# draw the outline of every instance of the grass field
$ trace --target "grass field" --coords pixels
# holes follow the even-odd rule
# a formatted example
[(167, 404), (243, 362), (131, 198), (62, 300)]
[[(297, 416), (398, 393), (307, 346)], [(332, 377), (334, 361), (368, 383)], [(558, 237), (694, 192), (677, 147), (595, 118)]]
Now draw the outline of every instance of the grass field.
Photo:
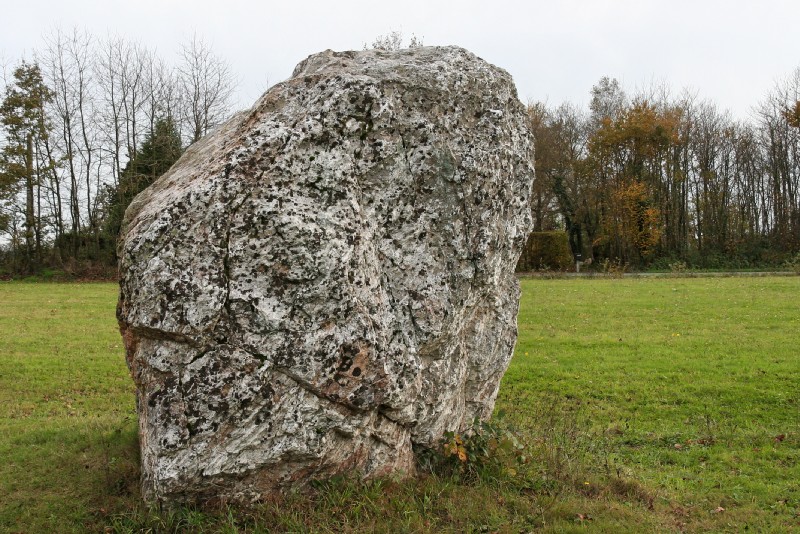
[(289, 495), (250, 510), (181, 510), (159, 513), (139, 506), (137, 440), (132, 381), (128, 377), (114, 315), (117, 286), (110, 284), (48, 284), (0, 283), (0, 532), (234, 532), (301, 531), (470, 532), (583, 531), (614, 532), (713, 531), (800, 532), (800, 277), (752, 278), (525, 280), (519, 320), (520, 335), (514, 360), (503, 381), (497, 407), (507, 413), (498, 426), (515, 431), (526, 449), (527, 463), (468, 477), (442, 472), (411, 481), (382, 480), (366, 483), (345, 479), (325, 482), (306, 492)]

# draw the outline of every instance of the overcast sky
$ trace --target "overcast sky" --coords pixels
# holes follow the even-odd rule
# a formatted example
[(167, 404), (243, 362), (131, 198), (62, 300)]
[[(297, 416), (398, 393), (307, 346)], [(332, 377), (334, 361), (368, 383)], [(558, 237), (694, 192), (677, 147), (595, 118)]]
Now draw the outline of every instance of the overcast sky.
[(590, 89), (603, 75), (618, 78), (628, 90), (664, 81), (677, 92), (686, 87), (744, 119), (779, 79), (787, 78), (800, 64), (800, 3), (796, 0), (725, 1), (709, 0), (564, 0), (531, 1), (341, 0), (320, 1), (169, 0), (4, 0), (0, 22), (0, 58), (12, 63), (42, 45), (42, 36), (56, 26), (85, 28), (98, 37), (116, 33), (154, 47), (167, 59), (195, 32), (213, 45), (215, 51), (229, 61), (239, 79), (238, 107), (248, 107), (270, 85), (288, 77), (296, 64), (308, 55), (328, 48), (336, 50), (360, 49), (378, 35), (397, 30), (423, 38), (425, 45), (458, 45), (509, 71), (516, 81), (521, 100), (545, 100), (552, 105), (567, 101), (586, 106)]

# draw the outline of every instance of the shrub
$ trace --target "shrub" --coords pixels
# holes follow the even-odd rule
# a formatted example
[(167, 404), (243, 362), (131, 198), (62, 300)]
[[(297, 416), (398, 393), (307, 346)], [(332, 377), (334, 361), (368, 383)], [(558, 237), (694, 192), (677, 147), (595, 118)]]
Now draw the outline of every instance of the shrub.
[(530, 234), (517, 266), (517, 272), (523, 272), (541, 270), (550, 270), (563, 271), (569, 269), (573, 266), (574, 259), (570, 247), (567, 233), (559, 231), (550, 231), (548, 232), (534, 232)]
[(691, 262), (674, 256), (665, 256), (654, 259), (648, 266), (648, 270), (653, 271), (657, 271), (682, 272), (690, 270), (692, 266)]
[(675, 273), (685, 273), (689, 269), (687, 263), (681, 260), (677, 260), (669, 264), (669, 268), (670, 272)]
[(615, 258), (613, 261), (609, 258), (605, 258), (600, 265), (602, 272), (611, 277), (618, 278), (622, 278), (625, 273), (628, 272), (630, 266), (627, 262), (623, 262), (620, 258)]
[(800, 275), (800, 251), (791, 258), (785, 262), (785, 266), (790, 270), (799, 275)]
[(496, 421), (481, 421), (477, 417), (464, 433), (446, 432), (437, 448), (416, 451), (420, 467), (441, 476), (451, 476), (468, 483), (480, 480), (510, 480), (518, 475), (518, 469), (528, 462), (526, 447), (522, 442), (521, 436), (506, 424), (501, 410), (496, 417)]

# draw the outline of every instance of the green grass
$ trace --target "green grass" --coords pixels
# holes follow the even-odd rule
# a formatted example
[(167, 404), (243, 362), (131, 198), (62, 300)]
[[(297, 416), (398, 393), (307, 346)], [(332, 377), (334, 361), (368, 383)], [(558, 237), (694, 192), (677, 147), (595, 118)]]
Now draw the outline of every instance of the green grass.
[(120, 506), (120, 481), (135, 480), (138, 461), (135, 456), (137, 438), (134, 408), (134, 388), (125, 368), (120, 336), (115, 326), (115, 286), (111, 284), (32, 284), (2, 283), (0, 287), (0, 459), (0, 531), (42, 532), (77, 531), (94, 522), (101, 508)]
[(520, 333), (516, 357), (503, 382), (500, 405), (540, 403), (546, 397), (561, 399), (585, 414), (594, 446), (603, 450), (585, 455), (592, 472), (633, 480), (658, 496), (656, 508), (675, 516), (675, 526), (687, 525), (690, 530), (737, 530), (746, 527), (779, 532), (800, 527), (800, 328), (800, 278), (741, 278), (530, 281), (525, 283), (519, 319)]
[(112, 284), (52, 284), (0, 283), (0, 532), (174, 532), (369, 531), (392, 532), (569, 532), (756, 531), (775, 532), (800, 531), (800, 277), (524, 280), (516, 355), (502, 385), (497, 406), (507, 413), (500, 426), (515, 429), (525, 445), (529, 462), (510, 471), (487, 470), (471, 479), (442, 472), (411, 481), (382, 480), (365, 483), (347, 479), (325, 482), (306, 492), (287, 495), (249, 510), (222, 509), (157, 512), (139, 505), (137, 439), (132, 380), (128, 376), (114, 315), (117, 287)]

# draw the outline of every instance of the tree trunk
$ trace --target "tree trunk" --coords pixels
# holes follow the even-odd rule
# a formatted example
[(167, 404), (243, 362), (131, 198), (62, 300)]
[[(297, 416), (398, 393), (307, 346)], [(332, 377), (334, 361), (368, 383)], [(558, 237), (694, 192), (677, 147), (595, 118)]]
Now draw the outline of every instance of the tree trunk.
[(25, 223), (26, 268), (31, 271), (35, 269), (34, 252), (35, 221), (34, 204), (34, 186), (32, 134), (28, 133), (26, 140), (26, 152), (25, 156), (26, 176), (26, 200)]

